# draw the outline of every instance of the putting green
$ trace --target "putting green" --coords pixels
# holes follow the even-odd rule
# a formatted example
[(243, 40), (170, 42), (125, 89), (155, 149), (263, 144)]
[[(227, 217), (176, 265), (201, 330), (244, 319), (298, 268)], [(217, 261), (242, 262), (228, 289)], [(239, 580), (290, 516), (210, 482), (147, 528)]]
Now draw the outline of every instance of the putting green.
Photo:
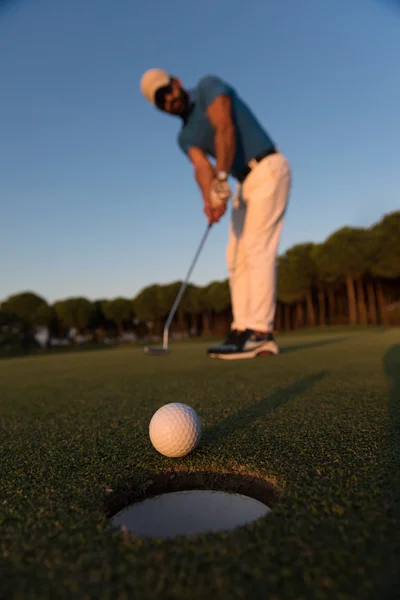
[[(174, 344), (168, 357), (147, 357), (141, 349), (111, 350), (0, 360), (0, 524), (1, 596), (7, 598), (208, 598), (394, 599), (399, 589), (400, 515), (400, 330), (370, 329), (279, 336), (282, 355), (246, 361), (214, 361), (206, 358), (204, 342)], [(121, 504), (174, 481), (202, 484), (211, 481), (222, 488), (240, 485), (242, 475), (258, 495), (275, 490), (271, 515), (231, 532), (172, 539), (143, 539), (110, 527), (108, 518)], [(199, 449), (184, 459), (168, 459), (156, 453), (148, 439), (148, 422), (157, 408), (170, 401), (186, 402), (198, 412), (205, 432)]]

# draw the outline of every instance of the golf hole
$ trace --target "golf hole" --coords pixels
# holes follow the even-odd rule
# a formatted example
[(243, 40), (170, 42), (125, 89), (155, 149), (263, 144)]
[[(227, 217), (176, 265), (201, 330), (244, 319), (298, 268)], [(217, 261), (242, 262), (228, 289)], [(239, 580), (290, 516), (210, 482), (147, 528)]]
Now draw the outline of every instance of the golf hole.
[(246, 525), (268, 516), (272, 511), (272, 505), (277, 501), (277, 496), (270, 484), (264, 480), (252, 477), (227, 474), (193, 473), (177, 473), (158, 476), (149, 481), (144, 492), (129, 502), (128, 497), (134, 493), (134, 487), (132, 482), (132, 494), (127, 493), (130, 486), (125, 481), (125, 502), (122, 506), (122, 496), (114, 498), (114, 508), (110, 520), (110, 525), (131, 532), (140, 537), (160, 537), (164, 538), (231, 531), (237, 527)]

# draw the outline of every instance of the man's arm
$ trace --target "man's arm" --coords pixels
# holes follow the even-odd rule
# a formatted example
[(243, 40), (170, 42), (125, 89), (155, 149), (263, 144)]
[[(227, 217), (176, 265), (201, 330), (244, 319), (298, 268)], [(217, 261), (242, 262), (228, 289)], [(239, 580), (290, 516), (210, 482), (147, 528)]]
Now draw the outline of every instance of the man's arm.
[(211, 187), (215, 174), (212, 166), (204, 152), (200, 148), (192, 147), (188, 151), (188, 155), (193, 165), (195, 178), (201, 190), (204, 202), (208, 204), (210, 195)]
[(235, 127), (232, 119), (231, 110), (231, 98), (227, 95), (223, 94), (216, 97), (208, 107), (207, 114), (215, 130), (216, 171), (224, 171), (229, 173), (234, 159), (236, 148), (236, 138)]
[(204, 152), (200, 148), (192, 147), (188, 151), (188, 155), (193, 165), (194, 169), (195, 178), (201, 190), (204, 203), (204, 212), (208, 219), (209, 223), (217, 223), (226, 211), (226, 204), (222, 203), (219, 207), (213, 208), (210, 202), (210, 198), (211, 190), (215, 175), (214, 169)]

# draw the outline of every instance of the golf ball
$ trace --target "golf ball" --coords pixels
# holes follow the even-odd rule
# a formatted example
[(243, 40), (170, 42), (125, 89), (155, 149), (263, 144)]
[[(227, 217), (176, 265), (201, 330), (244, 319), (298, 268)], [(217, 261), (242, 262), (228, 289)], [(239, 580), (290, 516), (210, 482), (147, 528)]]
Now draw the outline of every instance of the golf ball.
[(196, 448), (201, 438), (202, 431), (200, 419), (196, 412), (190, 406), (180, 403), (170, 403), (163, 406), (154, 413), (149, 425), (149, 434), (151, 442), (155, 449), (161, 454), (168, 457), (182, 457), (186, 455)]

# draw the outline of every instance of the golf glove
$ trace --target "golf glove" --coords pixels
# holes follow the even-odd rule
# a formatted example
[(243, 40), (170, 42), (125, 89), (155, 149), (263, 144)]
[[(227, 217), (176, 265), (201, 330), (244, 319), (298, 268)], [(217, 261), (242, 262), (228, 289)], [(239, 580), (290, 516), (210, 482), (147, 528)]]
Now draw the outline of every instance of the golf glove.
[(220, 179), (217, 175), (214, 179), (211, 186), (210, 197), (210, 202), (212, 207), (217, 207), (223, 203), (227, 203), (232, 195), (232, 191), (226, 178)]

